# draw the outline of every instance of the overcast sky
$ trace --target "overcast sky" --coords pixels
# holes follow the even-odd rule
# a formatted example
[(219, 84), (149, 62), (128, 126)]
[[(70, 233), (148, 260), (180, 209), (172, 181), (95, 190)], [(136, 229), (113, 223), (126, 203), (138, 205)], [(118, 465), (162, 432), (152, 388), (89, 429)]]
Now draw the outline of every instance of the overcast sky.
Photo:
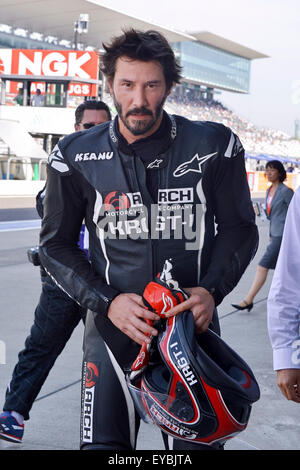
[(225, 92), (216, 96), (235, 112), (259, 126), (269, 127), (282, 130), (294, 136), (294, 119), (300, 119), (300, 0), (142, 0), (99, 0), (104, 5), (147, 20), (151, 20), (163, 26), (187, 32), (207, 30), (248, 47), (268, 55), (269, 59), (258, 59), (253, 61), (251, 71), (250, 94), (246, 95)]

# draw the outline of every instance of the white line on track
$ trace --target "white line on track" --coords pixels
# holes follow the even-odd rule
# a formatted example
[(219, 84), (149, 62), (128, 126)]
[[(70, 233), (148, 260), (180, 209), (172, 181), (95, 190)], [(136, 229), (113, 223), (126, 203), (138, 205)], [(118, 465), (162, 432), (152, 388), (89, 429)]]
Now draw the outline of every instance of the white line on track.
[(40, 229), (41, 227), (41, 220), (39, 219), (34, 219), (32, 220), (26, 220), (10, 221), (0, 222), (0, 232), (19, 231), (25, 230)]

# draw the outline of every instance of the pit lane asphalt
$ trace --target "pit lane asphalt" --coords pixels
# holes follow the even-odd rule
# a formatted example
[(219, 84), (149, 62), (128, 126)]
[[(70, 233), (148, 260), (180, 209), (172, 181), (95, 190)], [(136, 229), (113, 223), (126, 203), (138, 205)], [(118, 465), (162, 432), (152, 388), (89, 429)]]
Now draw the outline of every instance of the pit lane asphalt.
[[(252, 281), (256, 267), (268, 241), (268, 222), (257, 219), (260, 235), (258, 252), (237, 286), (224, 300), (218, 309), (223, 339), (229, 343), (251, 366), (258, 380), (261, 391), (261, 398), (253, 407), (248, 428), (226, 444), (228, 450), (300, 450), (300, 432), (299, 405), (287, 401), (281, 394), (276, 385), (276, 375), (272, 368), (272, 354), (267, 331), (266, 301), (273, 273), (270, 272), (266, 283), (256, 298), (252, 312), (236, 312), (230, 302), (236, 303), (244, 298)], [(27, 261), (26, 250), (38, 243), (39, 228), (25, 227), (17, 224), (0, 231), (0, 283), (1, 289), (0, 308), (0, 345), (5, 347), (5, 355), (0, 356), (0, 409), (4, 401), (5, 390), (17, 359), (18, 352), (23, 348), (25, 339), (32, 325), (34, 310), (38, 302), (41, 288), (39, 270)], [(31, 411), (30, 420), (26, 422), (23, 442), (19, 445), (0, 440), (0, 450), (77, 450), (79, 446), (80, 404), (80, 385), (83, 327), (80, 323), (74, 332), (66, 347), (51, 371)], [(142, 423), (137, 448), (139, 450), (163, 450), (163, 445), (160, 433), (155, 426)], [(34, 209), (12, 210), (0, 210), (0, 219), (2, 226), (6, 222), (27, 220), (29, 225), (38, 218)]]

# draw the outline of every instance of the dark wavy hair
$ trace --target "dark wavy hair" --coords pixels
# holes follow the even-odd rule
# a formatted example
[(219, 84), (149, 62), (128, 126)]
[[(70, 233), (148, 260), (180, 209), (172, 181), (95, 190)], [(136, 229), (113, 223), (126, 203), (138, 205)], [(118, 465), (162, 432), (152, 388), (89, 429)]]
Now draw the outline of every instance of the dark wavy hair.
[(266, 169), (269, 168), (277, 169), (279, 173), (279, 178), (280, 182), (283, 182), (286, 178), (287, 176), (286, 171), (283, 165), (280, 161), (276, 160), (270, 160), (272, 161), (268, 161), (266, 165)]
[(77, 107), (75, 111), (75, 118), (76, 124), (80, 124), (85, 110), (87, 109), (102, 110), (106, 111), (108, 120), (111, 120), (111, 113), (109, 108), (107, 104), (102, 101), (96, 100), (86, 100)]
[(118, 58), (126, 56), (133, 60), (138, 60), (147, 62), (152, 61), (158, 62), (162, 67), (168, 92), (174, 84), (180, 82), (181, 76), (181, 67), (176, 58), (173, 50), (165, 37), (158, 32), (153, 30), (149, 30), (144, 32), (133, 29), (124, 30), (122, 35), (112, 38), (111, 44), (102, 44), (105, 52), (102, 58), (102, 71), (109, 80), (113, 80), (115, 73), (116, 62)]

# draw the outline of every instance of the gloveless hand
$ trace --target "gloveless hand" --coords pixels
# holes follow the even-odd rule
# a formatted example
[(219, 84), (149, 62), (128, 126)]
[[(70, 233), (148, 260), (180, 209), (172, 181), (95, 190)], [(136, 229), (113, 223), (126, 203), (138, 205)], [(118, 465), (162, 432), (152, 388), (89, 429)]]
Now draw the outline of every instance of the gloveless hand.
[(282, 393), (287, 399), (295, 402), (300, 403), (300, 369), (283, 369), (277, 371), (277, 384), (280, 389)]
[(145, 321), (148, 320), (154, 321), (159, 319), (158, 315), (146, 309), (141, 296), (133, 293), (128, 293), (126, 294), (119, 294), (111, 303), (109, 307), (107, 316), (117, 328), (118, 328), (124, 333), (140, 345), (144, 342), (149, 343), (151, 342), (149, 336), (156, 336), (159, 332)]
[(190, 296), (187, 300), (176, 306), (167, 312), (166, 317), (170, 317), (178, 314), (187, 310), (191, 310), (194, 316), (195, 327), (197, 332), (202, 332), (206, 330), (211, 322), (215, 306), (215, 301), (211, 294), (205, 289), (201, 287), (193, 287), (191, 288), (184, 288), (184, 291)]

